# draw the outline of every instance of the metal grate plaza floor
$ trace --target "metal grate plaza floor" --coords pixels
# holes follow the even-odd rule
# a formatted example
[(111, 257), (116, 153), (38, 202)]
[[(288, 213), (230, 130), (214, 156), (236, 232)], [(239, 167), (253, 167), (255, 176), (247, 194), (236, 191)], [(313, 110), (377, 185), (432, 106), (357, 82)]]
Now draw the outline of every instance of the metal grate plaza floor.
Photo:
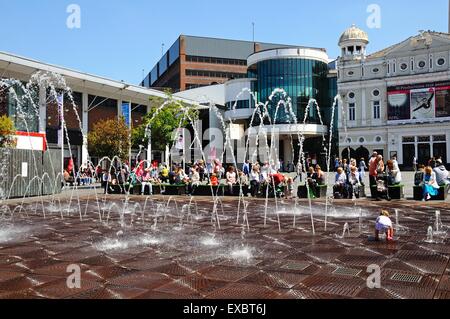
[[(65, 199), (52, 203), (48, 200), (27, 200), (19, 210), (17, 202), (4, 211), (0, 224), (0, 299), (51, 298), (109, 299), (113, 298), (162, 299), (213, 299), (217, 298), (246, 299), (370, 298), (374, 299), (397, 298), (450, 299), (450, 240), (445, 232), (450, 233), (450, 203), (426, 203), (403, 201), (386, 203), (367, 200), (335, 202), (326, 208), (326, 201), (313, 202), (311, 208), (308, 201), (270, 201), (266, 210), (265, 200), (249, 200), (247, 221), (237, 214), (239, 202), (233, 198), (223, 198), (217, 214), (212, 214), (214, 205), (211, 198), (174, 197), (168, 204), (168, 198), (160, 197), (151, 198), (131, 197), (128, 202), (121, 196), (99, 197), (99, 203), (91, 196), (73, 199), (71, 204)], [(399, 218), (395, 242), (373, 241), (374, 221), (382, 209), (388, 209), (396, 226), (396, 209)], [(368, 267), (380, 266), (381, 289), (370, 289), (367, 285)], [(444, 232), (434, 236), (432, 243), (427, 241), (427, 228), (435, 224), (435, 210), (440, 210)], [(68, 271), (75, 265), (81, 270), (81, 287), (73, 289), (67, 286)], [(313, 213), (315, 236), (312, 231), (311, 214)], [(350, 227), (350, 232), (343, 232), (346, 222)]]

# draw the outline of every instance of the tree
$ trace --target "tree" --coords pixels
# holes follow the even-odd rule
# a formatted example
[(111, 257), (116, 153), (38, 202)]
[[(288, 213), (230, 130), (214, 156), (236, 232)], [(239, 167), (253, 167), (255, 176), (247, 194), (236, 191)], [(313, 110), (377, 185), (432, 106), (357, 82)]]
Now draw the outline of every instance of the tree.
[(4, 115), (0, 117), (0, 146), (1, 148), (8, 147), (15, 147), (16, 141), (14, 137), (16, 130), (13, 122), (8, 116)]
[(119, 119), (109, 119), (100, 121), (95, 124), (93, 130), (88, 135), (88, 139), (89, 151), (91, 155), (99, 157), (109, 157), (111, 160), (114, 156), (118, 156), (122, 160), (127, 160), (128, 158), (130, 142), (129, 139), (130, 130), (126, 124), (124, 117)]
[(174, 131), (178, 128), (186, 128), (194, 121), (198, 120), (199, 115), (197, 110), (192, 106), (174, 100), (169, 92), (166, 92), (168, 98), (165, 100), (161, 98), (153, 97), (150, 100), (153, 106), (148, 114), (144, 118), (143, 124), (133, 130), (132, 135), (133, 144), (136, 148), (139, 145), (148, 145), (148, 138), (146, 135), (146, 129), (151, 128), (152, 144), (153, 149), (162, 151), (166, 149), (166, 145), (171, 145), (174, 141)]

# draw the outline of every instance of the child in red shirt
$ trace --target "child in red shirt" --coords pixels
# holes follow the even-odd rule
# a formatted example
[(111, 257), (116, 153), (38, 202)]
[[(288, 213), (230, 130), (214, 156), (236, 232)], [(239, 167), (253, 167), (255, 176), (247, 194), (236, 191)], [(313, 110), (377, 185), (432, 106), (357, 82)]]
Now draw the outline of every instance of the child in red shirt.
[(219, 182), (216, 174), (212, 174), (210, 180), (211, 185), (214, 186), (218, 186), (219, 184)]

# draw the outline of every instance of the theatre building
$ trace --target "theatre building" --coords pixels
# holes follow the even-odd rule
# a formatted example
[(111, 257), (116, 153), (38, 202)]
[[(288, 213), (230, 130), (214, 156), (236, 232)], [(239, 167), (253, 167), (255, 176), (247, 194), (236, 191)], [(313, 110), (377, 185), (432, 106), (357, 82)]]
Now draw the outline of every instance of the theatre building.
[(367, 54), (366, 48), (369, 43), (367, 33), (353, 26), (342, 34), (339, 43), (342, 53), (337, 62), (338, 70), (338, 92), (342, 101), (339, 111), (340, 151), (342, 157), (368, 157), (373, 150), (387, 157), (397, 155), (399, 164), (406, 168), (411, 168), (414, 156), (421, 163), (426, 163), (429, 158), (441, 156), (445, 164), (450, 163), (450, 34), (427, 31), (373, 54)]

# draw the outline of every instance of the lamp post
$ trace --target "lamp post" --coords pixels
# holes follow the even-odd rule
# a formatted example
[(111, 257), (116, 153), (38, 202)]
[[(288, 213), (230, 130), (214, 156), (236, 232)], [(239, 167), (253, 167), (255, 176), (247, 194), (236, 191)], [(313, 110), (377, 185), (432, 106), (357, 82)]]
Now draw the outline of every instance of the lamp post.
[(147, 139), (148, 137), (147, 155), (147, 159), (150, 164), (151, 164), (152, 158), (152, 144), (151, 137), (152, 139), (151, 133), (151, 129), (149, 125), (148, 125), (145, 130), (145, 135)]

